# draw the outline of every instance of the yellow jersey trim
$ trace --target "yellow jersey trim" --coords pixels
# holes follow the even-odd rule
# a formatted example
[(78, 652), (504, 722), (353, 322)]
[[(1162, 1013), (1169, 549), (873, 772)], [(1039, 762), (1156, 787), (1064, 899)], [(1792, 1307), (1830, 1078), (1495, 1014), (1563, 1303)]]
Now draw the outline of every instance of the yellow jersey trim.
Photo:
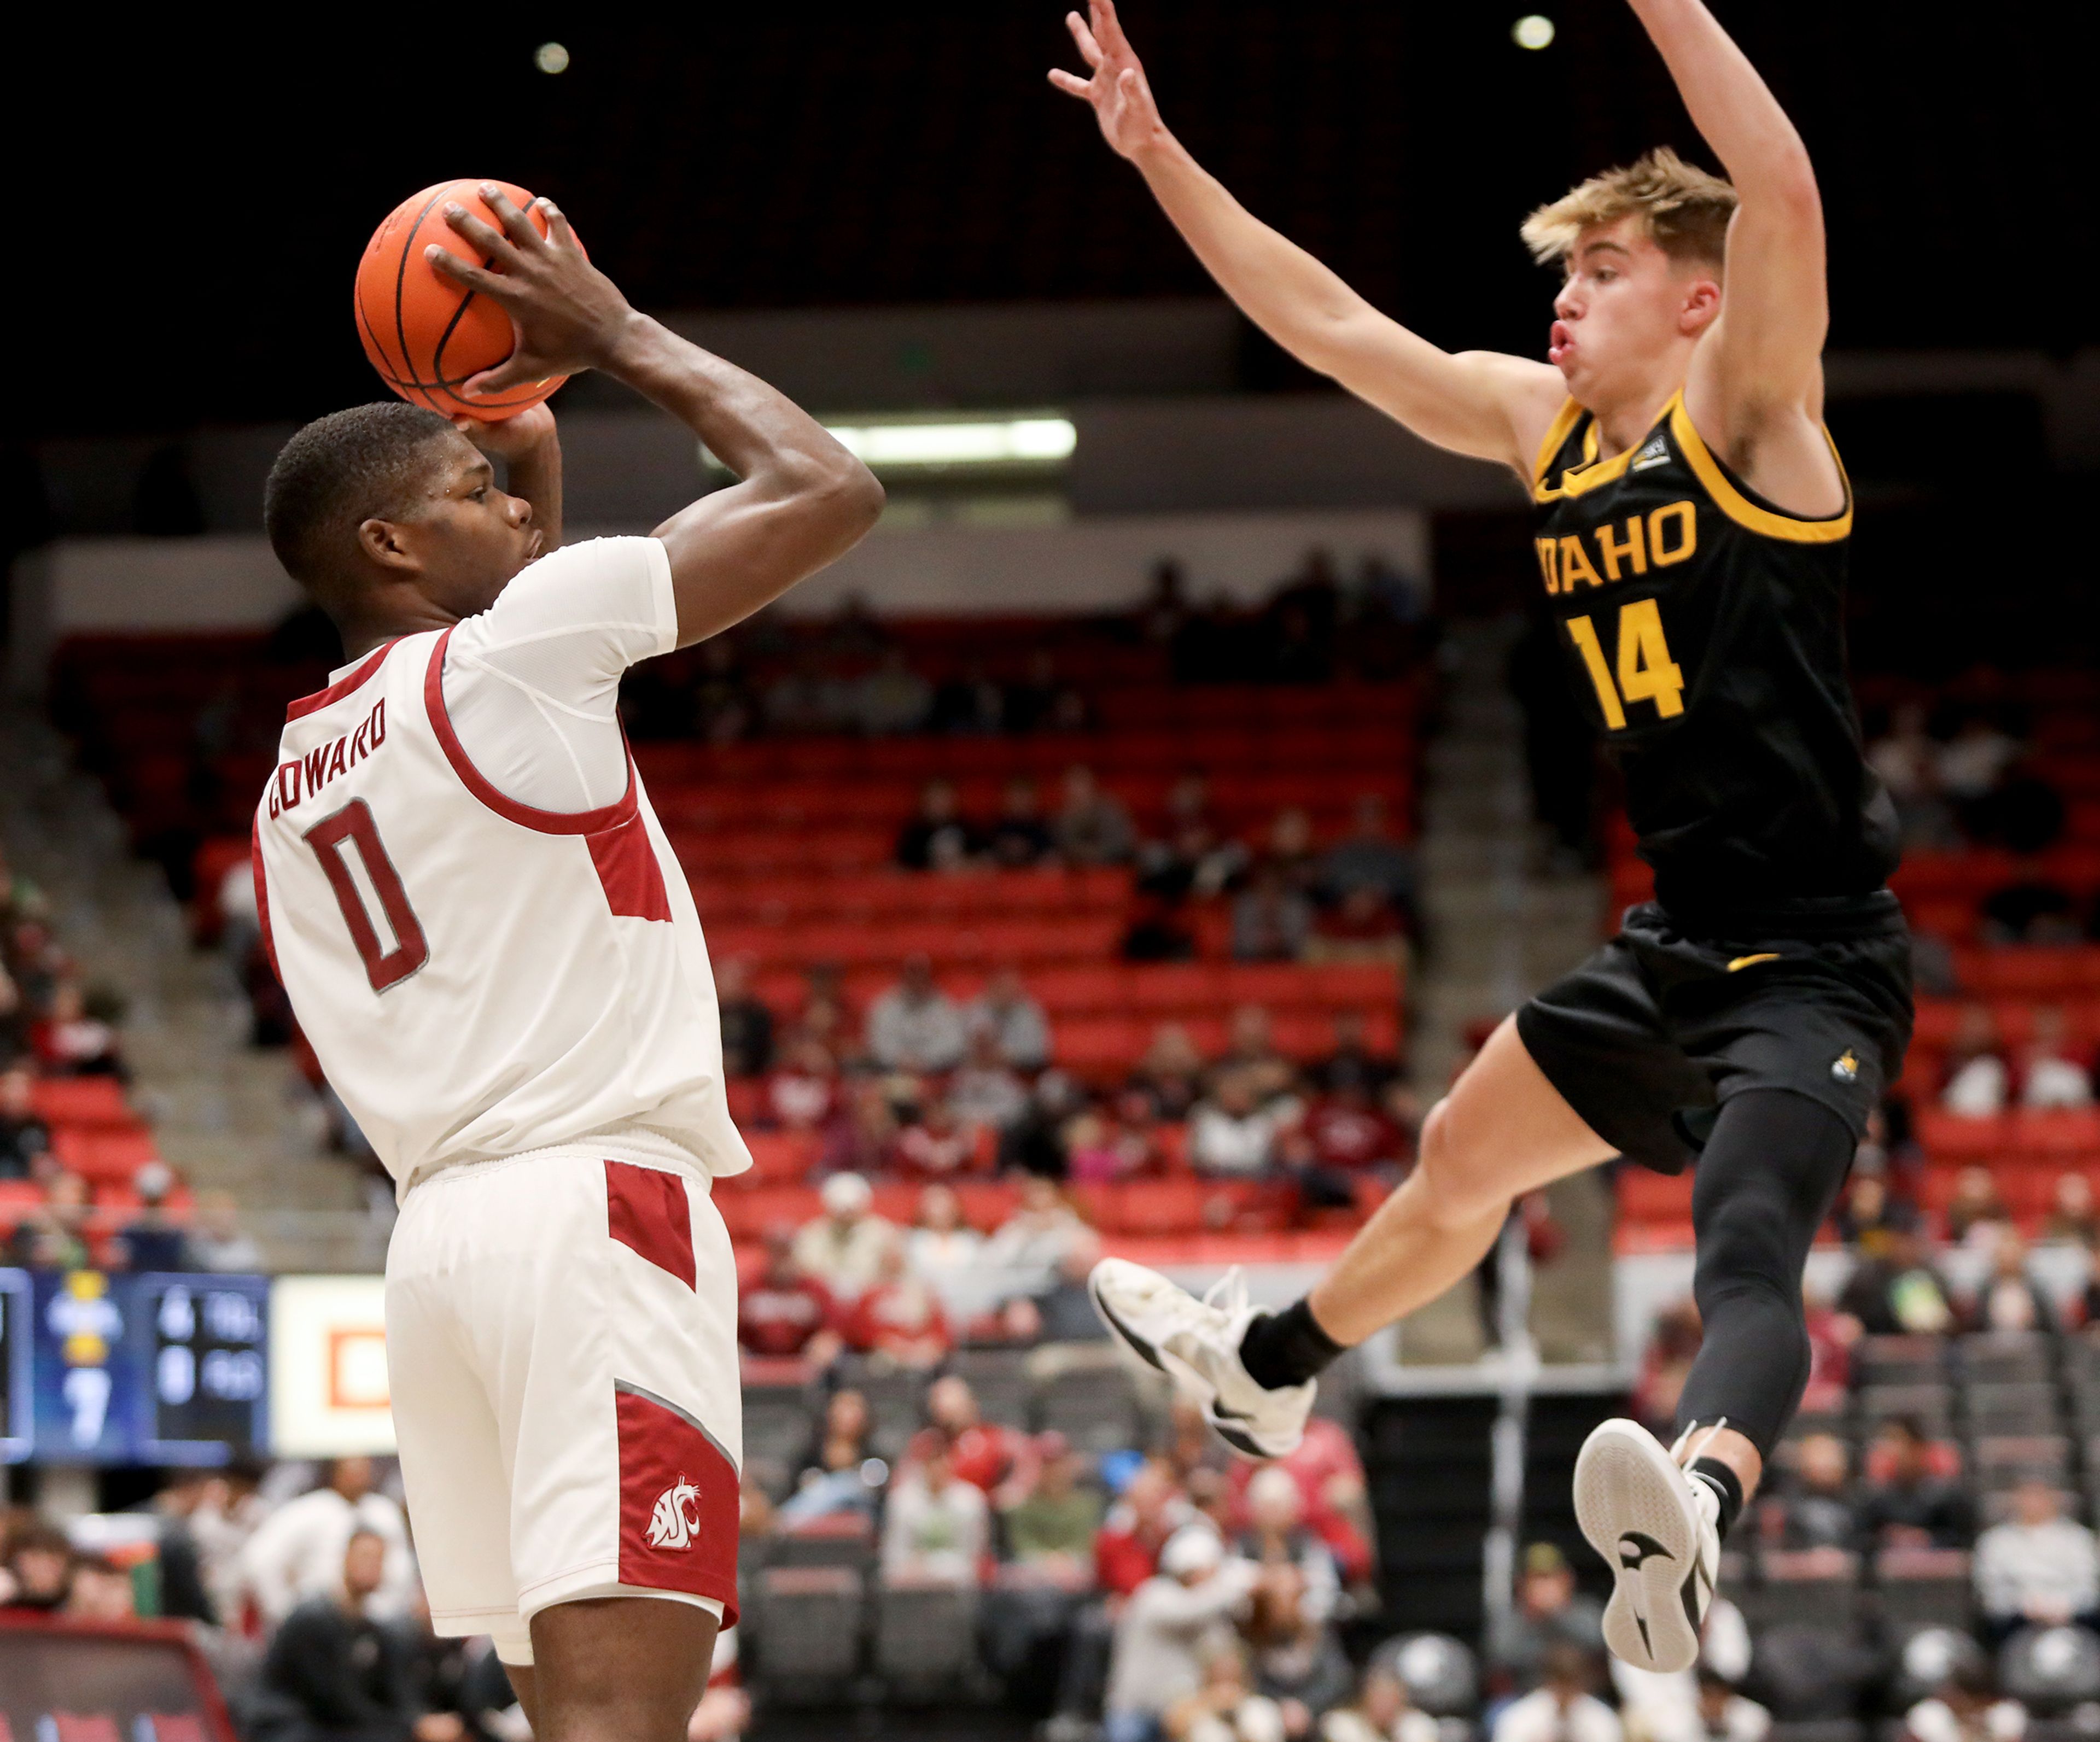
[[(1681, 407), (1682, 389), (1669, 400), (1640, 440), (1600, 463), (1595, 457), (1599, 443), (1596, 423), (1593, 417), (1584, 432), (1582, 461), (1563, 471), (1560, 484), (1548, 487), (1543, 481), (1552, 456), (1549, 452), (1542, 462), (1533, 500), (1542, 502), (1577, 496), (1621, 478), (1656, 430), (1671, 419)], [(1556, 419), (1559, 441), (1553, 443), (1552, 453), (1565, 441), (1570, 430)], [(1580, 411), (1571, 400), (1562, 415)]]
[(1754, 964), (1780, 959), (1780, 952), (1762, 952), (1736, 957), (1727, 964), (1727, 972), (1734, 973)]
[(1673, 401), (1669, 416), (1671, 431), (1679, 448), (1705, 491), (1724, 514), (1748, 530), (1773, 538), (1801, 543), (1831, 543), (1846, 539), (1851, 529), (1854, 505), (1849, 480), (1826, 426), (1822, 431), (1839, 470), (1846, 503), (1839, 515), (1826, 518), (1804, 519), (1779, 514), (1749, 501), (1725, 473), (1698, 433), (1683, 406), (1681, 392)]
[(1555, 458), (1583, 412), (1582, 408), (1570, 398), (1564, 402), (1546, 432), (1535, 461), (1533, 476), (1534, 489), (1542, 484)]

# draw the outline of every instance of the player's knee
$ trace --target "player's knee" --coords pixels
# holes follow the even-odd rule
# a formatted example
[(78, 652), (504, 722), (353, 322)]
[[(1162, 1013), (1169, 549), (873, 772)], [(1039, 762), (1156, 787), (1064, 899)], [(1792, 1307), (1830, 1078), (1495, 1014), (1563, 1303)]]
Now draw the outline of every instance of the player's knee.
[(1513, 1194), (1497, 1189), (1479, 1157), (1467, 1155), (1450, 1114), (1448, 1100), (1433, 1105), (1424, 1122), (1418, 1140), (1416, 1167), (1407, 1184), (1417, 1193), (1423, 1215), (1436, 1228), (1454, 1230), (1470, 1227), (1489, 1215), (1507, 1211)]

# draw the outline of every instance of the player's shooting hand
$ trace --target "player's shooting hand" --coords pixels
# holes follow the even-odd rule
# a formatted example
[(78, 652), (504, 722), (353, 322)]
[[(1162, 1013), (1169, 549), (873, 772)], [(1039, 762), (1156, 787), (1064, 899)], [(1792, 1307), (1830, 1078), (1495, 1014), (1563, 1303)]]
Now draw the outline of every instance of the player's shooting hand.
[(544, 402), (501, 421), (484, 421), (460, 414), (452, 420), (455, 427), (484, 453), (512, 461), (526, 456), (556, 437), (557, 429), (554, 413)]
[(489, 262), (486, 267), (474, 266), (434, 244), (426, 251), (431, 265), (441, 274), (495, 301), (512, 319), (515, 337), (514, 352), (505, 362), (469, 380), (461, 390), (470, 398), (495, 394), (518, 385), (601, 366), (634, 315), (616, 285), (590, 264), (563, 214), (546, 198), (536, 201), (549, 224), (549, 234), (542, 238), (527, 218), (494, 184), (483, 184), (481, 197), (503, 223), (500, 232), (459, 205), (448, 205), (444, 214), (448, 225)]
[(1052, 68), (1048, 77), (1057, 89), (1091, 103), (1105, 139), (1118, 153), (1132, 161), (1168, 137), (1141, 66), (1120, 25), (1113, 0), (1089, 0), (1090, 19), (1083, 20), (1076, 11), (1067, 14), (1066, 22), (1082, 55), (1092, 70), (1092, 77), (1083, 80), (1064, 68)]

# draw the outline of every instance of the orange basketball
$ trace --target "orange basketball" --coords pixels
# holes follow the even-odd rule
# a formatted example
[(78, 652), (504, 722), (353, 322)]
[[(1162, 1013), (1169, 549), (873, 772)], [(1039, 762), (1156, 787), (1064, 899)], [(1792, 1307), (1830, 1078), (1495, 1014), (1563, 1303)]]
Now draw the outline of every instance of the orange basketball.
[[(479, 267), (489, 265), (443, 218), (443, 207), (455, 201), (500, 232), (502, 224), (479, 195), (481, 179), (461, 179), (432, 186), (403, 201), (379, 226), (365, 249), (355, 276), (355, 310), (360, 338), (373, 367), (399, 396), (448, 417), (462, 414), (485, 421), (500, 421), (540, 403), (564, 383), (565, 376), (517, 385), (497, 398), (468, 400), (458, 390), (473, 376), (500, 364), (512, 354), (515, 336), (509, 315), (491, 300), (440, 275), (424, 256), (432, 243)], [(530, 194), (513, 184), (496, 183), (544, 236), (549, 227)]]

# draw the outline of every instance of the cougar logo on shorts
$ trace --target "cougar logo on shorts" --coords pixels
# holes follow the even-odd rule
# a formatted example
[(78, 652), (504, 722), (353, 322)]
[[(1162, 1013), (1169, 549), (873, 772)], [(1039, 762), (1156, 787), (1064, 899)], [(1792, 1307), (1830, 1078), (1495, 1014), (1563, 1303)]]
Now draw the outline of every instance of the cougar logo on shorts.
[(690, 1547), (699, 1527), (699, 1490), (682, 1475), (678, 1481), (657, 1497), (646, 1535), (651, 1547), (682, 1549)]
[(1848, 1048), (1831, 1065), (1831, 1074), (1834, 1079), (1846, 1083), (1856, 1080), (1859, 1072), (1859, 1064), (1855, 1052)]

